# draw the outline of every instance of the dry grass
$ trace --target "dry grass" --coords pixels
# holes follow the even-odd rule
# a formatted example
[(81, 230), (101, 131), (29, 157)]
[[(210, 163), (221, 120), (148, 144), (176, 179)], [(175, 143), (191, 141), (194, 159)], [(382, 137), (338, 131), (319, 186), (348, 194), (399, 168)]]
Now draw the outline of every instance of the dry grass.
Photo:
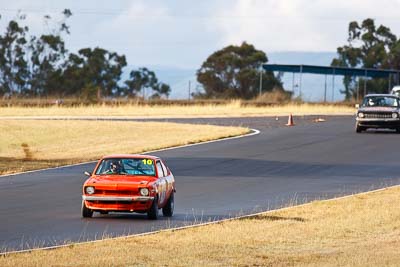
[(0, 117), (28, 117), (33, 116), (46, 117), (51, 116), (74, 117), (78, 116), (101, 117), (108, 117), (112, 116), (123, 117), (167, 117), (171, 118), (192, 117), (221, 117), (244, 116), (271, 116), (286, 115), (290, 113), (297, 115), (320, 115), (355, 114), (355, 108), (341, 105), (307, 104), (293, 104), (270, 106), (243, 106), (241, 101), (237, 100), (226, 104), (215, 105), (211, 104), (201, 105), (192, 105), (188, 106), (176, 105), (152, 106), (148, 105), (122, 105), (118, 106), (102, 105), (67, 107), (60, 106), (44, 107), (0, 107)]
[(209, 140), (246, 133), (248, 129), (243, 128), (211, 126), (207, 125), (194, 125), (170, 123), (148, 122), (89, 121), (47, 121), (3, 120), (0, 125), (0, 174), (29, 170), (95, 160), (104, 154), (117, 153), (140, 153), (146, 151)]
[(263, 93), (263, 94), (256, 97), (254, 101), (257, 102), (261, 103), (265, 102), (264, 103), (269, 101), (273, 103), (289, 103), (291, 100), (292, 96), (290, 92), (279, 90), (280, 89), (276, 90), (274, 88), (274, 90), (267, 92)]
[(400, 259), (398, 248), (400, 244), (400, 210), (398, 206), (400, 199), (400, 187), (393, 187), (386, 190), (357, 195), (347, 198), (329, 201), (316, 201), (311, 204), (263, 214), (256, 217), (232, 221), (196, 228), (177, 231), (169, 231), (147, 236), (117, 239), (88, 244), (74, 245), (60, 249), (10, 255), (0, 258), (0, 266), (398, 266)]

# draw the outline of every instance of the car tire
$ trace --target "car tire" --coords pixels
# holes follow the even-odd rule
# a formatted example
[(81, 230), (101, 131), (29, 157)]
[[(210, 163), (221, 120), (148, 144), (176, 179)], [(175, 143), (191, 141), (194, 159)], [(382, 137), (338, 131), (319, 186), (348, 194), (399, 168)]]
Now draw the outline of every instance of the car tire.
[(163, 216), (168, 217), (172, 217), (174, 210), (174, 191), (172, 191), (170, 196), (166, 204), (163, 208), (162, 210), (163, 214)]
[(400, 133), (400, 128), (396, 128), (396, 132), (399, 133)]
[(86, 202), (82, 201), (82, 207), (81, 209), (82, 213), (82, 217), (87, 218), (91, 218), (93, 215), (93, 210), (90, 209), (86, 207), (85, 203)]
[(361, 126), (357, 125), (359, 124), (357, 122), (355, 127), (356, 133), (360, 133), (365, 130), (365, 128)]
[(147, 215), (148, 219), (155, 220), (159, 219), (158, 218), (159, 209), (158, 208), (158, 197), (155, 197), (150, 208), (147, 213)]

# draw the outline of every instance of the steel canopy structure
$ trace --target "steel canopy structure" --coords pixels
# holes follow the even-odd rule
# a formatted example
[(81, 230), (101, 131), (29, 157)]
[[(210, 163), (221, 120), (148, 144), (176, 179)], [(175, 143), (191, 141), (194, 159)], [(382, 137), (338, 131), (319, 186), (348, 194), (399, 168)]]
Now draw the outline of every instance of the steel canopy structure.
[(277, 64), (263, 64), (262, 67), (263, 70), (268, 71), (289, 72), (293, 73), (293, 89), (294, 87), (294, 74), (299, 72), (300, 76), (300, 80), (299, 89), (301, 95), (301, 85), (302, 77), (301, 79), (303, 73), (325, 75), (325, 86), (324, 101), (326, 101), (326, 78), (328, 75), (332, 75), (332, 90), (334, 90), (334, 80), (337, 75), (341, 76), (364, 77), (364, 96), (367, 92), (366, 83), (366, 78), (387, 78), (389, 81), (389, 86), (388, 90), (392, 89), (391, 88), (391, 82), (394, 77), (397, 84), (399, 84), (400, 70), (386, 69), (355, 68), (341, 67), (326, 66), (308, 65), (299, 65)]
[(336, 67), (321, 66), (311, 65), (293, 65), (271, 64), (263, 64), (264, 70), (269, 71), (276, 71), (298, 73), (323, 74), (330, 75), (353, 76), (365, 77), (374, 78), (388, 78), (394, 75), (398, 75), (400, 72), (400, 70), (383, 70), (364, 68), (358, 68)]

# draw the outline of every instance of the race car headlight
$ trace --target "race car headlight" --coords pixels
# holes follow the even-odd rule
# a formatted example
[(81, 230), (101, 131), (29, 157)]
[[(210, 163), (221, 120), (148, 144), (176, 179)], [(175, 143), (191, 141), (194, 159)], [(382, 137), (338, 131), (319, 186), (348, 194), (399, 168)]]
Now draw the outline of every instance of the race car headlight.
[(398, 116), (398, 113), (392, 113), (392, 118), (398, 118), (399, 114)]
[(149, 195), (149, 191), (148, 188), (141, 188), (140, 190), (140, 194), (143, 196), (148, 196)]
[(95, 192), (95, 188), (93, 186), (89, 186), (85, 188), (85, 192), (88, 194), (94, 194)]
[(358, 112), (358, 117), (363, 118), (365, 117), (364, 113), (360, 112), (359, 114)]

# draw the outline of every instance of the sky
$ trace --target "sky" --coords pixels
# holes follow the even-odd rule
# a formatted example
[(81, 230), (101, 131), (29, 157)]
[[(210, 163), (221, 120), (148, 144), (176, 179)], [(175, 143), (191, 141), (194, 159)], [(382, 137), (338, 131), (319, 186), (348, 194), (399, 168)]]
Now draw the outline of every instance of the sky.
[(83, 1), (17, 0), (0, 0), (0, 32), (5, 32), (6, 22), (16, 17), (18, 10), (27, 15), (25, 22), (33, 32), (46, 32), (52, 28), (44, 23), (43, 16), (50, 15), (55, 23), (60, 17), (60, 13), (65, 8), (69, 8), (74, 15), (66, 22), (70, 25), (71, 35), (65, 37), (67, 47), (71, 53), (85, 47), (101, 47), (127, 56), (128, 64), (140, 66), (161, 66), (188, 69), (198, 69), (210, 54), (228, 45), (239, 45), (244, 41), (253, 44), (256, 48), (268, 53), (287, 51), (328, 52), (335, 52), (337, 47), (346, 44), (348, 22), (355, 20), (360, 21), (369, 17), (375, 19), (376, 24), (382, 24), (389, 27), (396, 35), (400, 35), (400, 21), (397, 14), (400, 9), (400, 0), (334, 0), (217, 0), (190, 1), (178, 0), (117, 0), (113, 1), (87, 0)]

